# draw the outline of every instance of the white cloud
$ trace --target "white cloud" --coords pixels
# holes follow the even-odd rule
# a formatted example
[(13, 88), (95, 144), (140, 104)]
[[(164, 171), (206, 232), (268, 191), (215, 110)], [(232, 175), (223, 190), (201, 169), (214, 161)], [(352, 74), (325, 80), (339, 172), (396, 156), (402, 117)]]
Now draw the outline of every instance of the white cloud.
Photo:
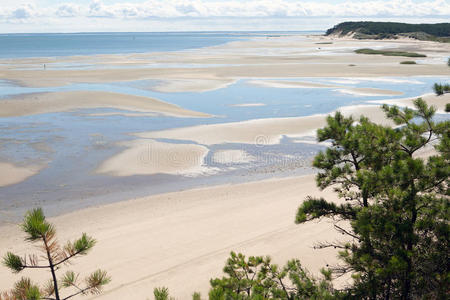
[(148, 0), (136, 2), (132, 0), (89, 0), (85, 1), (67, 0), (62, 3), (55, 0), (47, 0), (51, 5), (43, 6), (42, 1), (32, 0), (0, 0), (0, 2), (6, 1), (6, 5), (0, 5), (0, 32), (84, 31), (151, 31), (216, 30), (294, 30), (325, 29), (339, 21), (378, 20), (402, 21), (413, 22), (419, 19), (424, 23), (447, 22), (450, 17), (450, 0), (390, 0), (346, 1), (337, 3), (330, 0), (317, 1), (313, 0)]
[(10, 11), (9, 17), (13, 19), (25, 19), (39, 16), (39, 14), (36, 8), (33, 4), (26, 4), (18, 7)]
[(69, 3), (65, 4), (63, 4), (58, 7), (55, 12), (55, 15), (59, 17), (74, 17), (80, 15), (81, 10), (80, 6), (75, 4)]
[(419, 2), (408, 0), (396, 0), (384, 1), (378, 0), (359, 2), (361, 1), (348, 1), (340, 3), (330, 3), (307, 0), (303, 1), (277, 0), (252, 0), (243, 2), (238, 0), (218, 1), (194, 0), (153, 0), (137, 3), (131, 3), (125, 0), (111, 4), (107, 4), (100, 0), (93, 0), (89, 3), (82, 5), (69, 2), (55, 7), (48, 7), (37, 12), (36, 6), (29, 4), (11, 8), (0, 14), (9, 18), (25, 19), (39, 16), (41, 13), (47, 17), (69, 17), (130, 18), (161, 18), (194, 17), (301, 17), (309, 16), (316, 17), (332, 16), (336, 17), (349, 16), (430, 16), (450, 16), (450, 2), (445, 0), (431, 0)]

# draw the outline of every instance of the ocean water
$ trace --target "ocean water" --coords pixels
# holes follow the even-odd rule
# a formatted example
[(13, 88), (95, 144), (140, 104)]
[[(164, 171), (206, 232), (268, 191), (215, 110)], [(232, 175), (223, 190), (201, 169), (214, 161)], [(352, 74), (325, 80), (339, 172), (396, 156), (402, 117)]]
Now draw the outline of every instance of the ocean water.
[[(154, 32), (142, 33), (57, 33), (35, 34), (0, 34), (0, 58), (46, 57), (84, 55), (111, 54), (138, 53), (168, 51), (175, 51), (199, 48), (218, 45), (233, 41), (261, 36), (272, 36), (282, 34), (286, 34), (286, 32), (166, 32), (162, 33)], [(312, 33), (320, 34), (322, 32), (300, 32), (305, 34)], [(298, 32), (288, 32), (293, 34)]]

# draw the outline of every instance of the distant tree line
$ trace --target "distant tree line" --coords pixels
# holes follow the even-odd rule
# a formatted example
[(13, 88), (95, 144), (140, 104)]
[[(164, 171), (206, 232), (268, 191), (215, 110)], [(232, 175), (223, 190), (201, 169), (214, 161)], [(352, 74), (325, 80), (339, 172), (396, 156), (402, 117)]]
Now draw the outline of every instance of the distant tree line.
[(438, 37), (450, 37), (450, 23), (426, 24), (413, 24), (390, 22), (373, 22), (365, 21), (363, 22), (344, 22), (334, 26), (326, 31), (326, 35), (334, 34), (336, 33), (344, 35), (353, 32), (370, 35), (387, 34), (397, 34), (404, 33), (423, 32)]

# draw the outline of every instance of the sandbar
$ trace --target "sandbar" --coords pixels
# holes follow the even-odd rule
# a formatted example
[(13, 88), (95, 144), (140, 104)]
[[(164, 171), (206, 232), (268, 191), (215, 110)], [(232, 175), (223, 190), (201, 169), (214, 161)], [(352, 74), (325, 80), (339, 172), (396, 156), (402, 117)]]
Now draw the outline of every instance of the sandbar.
[[(260, 146), (278, 144), (283, 136), (293, 137), (314, 136), (316, 130), (326, 124), (326, 114), (319, 114), (310, 116), (300, 117), (257, 119), (246, 121), (194, 126), (167, 130), (138, 133), (135, 135), (141, 138), (165, 138), (179, 140), (187, 140), (194, 141), (199, 144), (208, 145), (231, 143), (235, 143), (254, 144)], [(393, 125), (390, 121), (386, 119), (384, 113), (379, 106), (373, 105), (356, 105), (358, 106), (344, 107), (338, 109), (348, 116), (352, 115), (357, 118), (362, 115), (369, 116), (372, 121), (388, 125)]]
[(0, 187), (11, 185), (21, 182), (34, 175), (38, 173), (42, 167), (34, 165), (28, 166), (20, 166), (10, 163), (4, 162), (0, 162)]
[(210, 115), (203, 113), (184, 109), (176, 105), (161, 101), (156, 99), (125, 94), (97, 91), (71, 91), (67, 92), (53, 92), (47, 93), (25, 94), (17, 96), (11, 99), (7, 99), (0, 101), (0, 117), (7, 117), (31, 115), (56, 112), (69, 111), (78, 109), (97, 108), (113, 108), (132, 111), (147, 112), (155, 112), (164, 115), (182, 117), (210, 117)]
[(356, 95), (367, 96), (377, 96), (390, 95), (394, 96), (397, 95), (401, 95), (404, 93), (397, 91), (389, 90), (374, 88), (357, 88), (346, 86), (333, 85), (313, 82), (301, 81), (294, 81), (272, 80), (252, 80), (248, 83), (265, 87), (280, 88), (337, 88), (337, 91), (350, 94)]
[(148, 139), (143, 139), (125, 143), (127, 149), (112, 157), (102, 163), (96, 172), (117, 176), (143, 175), (160, 174), (168, 174), (193, 176), (207, 172), (208, 168), (203, 166), (205, 158), (209, 150), (204, 146), (192, 144), (177, 144), (160, 142)]

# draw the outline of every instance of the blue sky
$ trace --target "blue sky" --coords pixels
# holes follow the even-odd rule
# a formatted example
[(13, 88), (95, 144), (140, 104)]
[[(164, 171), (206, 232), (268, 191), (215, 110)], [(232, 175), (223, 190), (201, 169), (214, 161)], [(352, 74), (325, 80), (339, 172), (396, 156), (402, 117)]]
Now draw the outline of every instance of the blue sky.
[(450, 0), (359, 0), (355, 1), (343, 0), (64, 0), (0, 0), (0, 32), (69, 32), (92, 31), (164, 31), (231, 30), (324, 30), (338, 22), (349, 20), (376, 20), (430, 23), (447, 22), (450, 18)]

